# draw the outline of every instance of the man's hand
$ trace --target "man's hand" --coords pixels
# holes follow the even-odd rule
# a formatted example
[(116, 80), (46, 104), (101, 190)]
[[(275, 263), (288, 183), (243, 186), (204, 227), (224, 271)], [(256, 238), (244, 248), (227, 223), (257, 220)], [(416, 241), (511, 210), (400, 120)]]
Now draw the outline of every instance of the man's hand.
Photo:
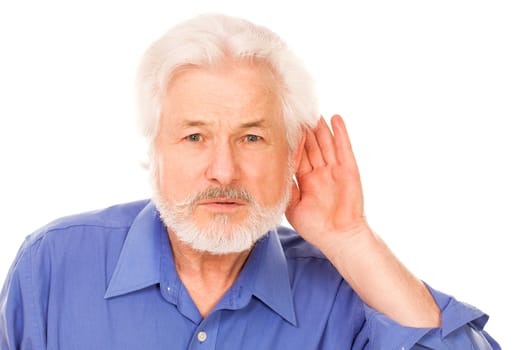
[(321, 250), (366, 304), (401, 324), (416, 327), (438, 327), (440, 323), (440, 310), (425, 285), (405, 268), (380, 238), (372, 232), (365, 219), (363, 205), (363, 196), (359, 174), (348, 135), (342, 118), (336, 115), (332, 119), (333, 136), (325, 120), (321, 119), (315, 131), (307, 131), (304, 148), (296, 175), (297, 185), (293, 187), (292, 199), (286, 213), (288, 220), (301, 236)]
[(292, 190), (292, 199), (286, 212), (287, 218), (291, 225), (308, 241), (321, 249), (338, 241), (339, 236), (343, 235), (347, 237), (369, 230), (364, 214), (362, 189), (358, 169), (344, 122), (340, 116), (334, 115), (331, 120), (333, 135), (323, 117), (314, 131), (307, 130), (305, 145), (296, 175), (297, 183)]

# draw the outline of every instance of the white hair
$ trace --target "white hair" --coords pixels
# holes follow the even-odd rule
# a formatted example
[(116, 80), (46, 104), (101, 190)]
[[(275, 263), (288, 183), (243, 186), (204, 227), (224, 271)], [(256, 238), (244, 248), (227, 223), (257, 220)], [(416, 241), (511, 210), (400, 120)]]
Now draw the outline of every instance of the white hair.
[(279, 36), (268, 29), (243, 19), (217, 14), (207, 14), (198, 16), (177, 25), (150, 46), (146, 52), (139, 67), (137, 83), (139, 126), (149, 145), (151, 154), (153, 142), (157, 135), (161, 109), (161, 100), (165, 93), (171, 78), (180, 70), (186, 67), (207, 67), (223, 64), (228, 57), (236, 61), (253, 60), (265, 63), (276, 77), (281, 105), (281, 112), (284, 118), (290, 150), (294, 150), (299, 142), (302, 128), (315, 126), (319, 118), (317, 99), (312, 78), (299, 60)]

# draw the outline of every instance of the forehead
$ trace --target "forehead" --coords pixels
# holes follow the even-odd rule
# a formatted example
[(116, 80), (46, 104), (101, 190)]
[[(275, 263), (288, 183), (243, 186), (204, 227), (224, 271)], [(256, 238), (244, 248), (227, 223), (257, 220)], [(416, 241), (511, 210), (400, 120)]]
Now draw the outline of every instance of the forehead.
[(162, 100), (162, 118), (175, 122), (181, 119), (195, 118), (201, 120), (214, 121), (232, 121), (250, 119), (272, 119), (276, 121), (282, 119), (280, 102), (277, 81), (269, 68), (265, 64), (249, 62), (232, 62), (214, 67), (186, 67), (177, 71), (170, 80)]

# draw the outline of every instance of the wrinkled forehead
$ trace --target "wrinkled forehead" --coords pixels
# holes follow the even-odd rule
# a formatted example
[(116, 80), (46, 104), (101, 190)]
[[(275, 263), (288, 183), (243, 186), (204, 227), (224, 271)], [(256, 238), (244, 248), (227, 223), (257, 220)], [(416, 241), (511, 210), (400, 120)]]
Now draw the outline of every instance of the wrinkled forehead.
[(229, 62), (228, 64), (209, 66), (197, 66), (193, 65), (182, 67), (175, 72), (169, 82), (162, 100), (161, 117), (209, 118), (214, 117), (228, 117), (240, 119), (244, 118), (253, 119), (275, 119), (272, 121), (281, 124), (282, 120), (281, 102), (278, 85), (271, 70), (265, 65), (255, 62)]

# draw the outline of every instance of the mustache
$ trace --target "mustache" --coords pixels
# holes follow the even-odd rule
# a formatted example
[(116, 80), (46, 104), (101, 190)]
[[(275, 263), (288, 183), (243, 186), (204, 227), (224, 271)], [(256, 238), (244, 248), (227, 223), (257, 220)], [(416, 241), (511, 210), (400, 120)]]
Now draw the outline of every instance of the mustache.
[(174, 203), (176, 207), (180, 207), (195, 206), (199, 201), (222, 198), (229, 198), (243, 201), (251, 205), (255, 201), (252, 195), (246, 190), (242, 188), (234, 187), (212, 187), (205, 190), (201, 191), (189, 196), (189, 197), (181, 202)]

